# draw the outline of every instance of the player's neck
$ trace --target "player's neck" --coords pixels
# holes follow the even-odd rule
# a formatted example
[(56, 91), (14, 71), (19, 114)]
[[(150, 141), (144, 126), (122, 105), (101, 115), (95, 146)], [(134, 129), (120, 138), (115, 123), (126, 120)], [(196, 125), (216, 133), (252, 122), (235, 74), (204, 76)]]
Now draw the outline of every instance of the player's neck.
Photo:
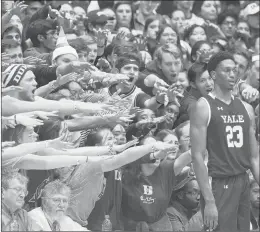
[(213, 95), (220, 100), (228, 104), (231, 102), (232, 98), (232, 91), (230, 91), (224, 90), (224, 91), (216, 85), (215, 86), (215, 87), (213, 91), (212, 92)]

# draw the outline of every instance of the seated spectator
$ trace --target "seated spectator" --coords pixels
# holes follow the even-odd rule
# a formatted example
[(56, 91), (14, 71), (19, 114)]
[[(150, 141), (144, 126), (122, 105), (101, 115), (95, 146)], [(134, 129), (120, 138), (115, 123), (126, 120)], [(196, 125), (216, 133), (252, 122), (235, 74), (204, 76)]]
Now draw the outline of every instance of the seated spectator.
[(87, 229), (81, 226), (76, 222), (72, 220), (69, 216), (66, 216), (67, 209), (70, 201), (70, 188), (58, 180), (54, 180), (56, 181), (51, 182), (46, 185), (42, 191), (41, 196), (42, 202), (42, 206), (31, 210), (28, 214), (30, 218), (37, 222), (39, 228), (43, 231), (87, 231)]
[(200, 208), (200, 189), (195, 176), (191, 169), (187, 168), (182, 171), (180, 175), (178, 175), (177, 180), (176, 186), (174, 188), (169, 208), (166, 210), (172, 225), (173, 231), (202, 231), (203, 227), (203, 221), (201, 213), (199, 212)]
[(250, 226), (250, 230), (253, 231), (258, 231), (259, 229), (260, 222), (259, 217), (259, 197), (260, 199), (259, 190), (259, 186), (256, 181), (255, 181), (253, 177), (250, 177), (250, 201), (251, 209), (250, 222), (251, 220)]
[(28, 179), (24, 176), (17, 172), (9, 172), (2, 175), (1, 185), (2, 189), (2, 200), (1, 219), (2, 231), (32, 231), (33, 228), (39, 230), (39, 228), (33, 220), (28, 217), (28, 213), (22, 208), (24, 204), (24, 199), (27, 194), (27, 187)]

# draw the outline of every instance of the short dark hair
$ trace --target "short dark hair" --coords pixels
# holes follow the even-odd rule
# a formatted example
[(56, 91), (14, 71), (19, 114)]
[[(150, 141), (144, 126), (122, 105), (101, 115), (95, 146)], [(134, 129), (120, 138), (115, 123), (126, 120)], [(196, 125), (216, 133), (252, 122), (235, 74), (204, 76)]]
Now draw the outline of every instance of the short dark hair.
[(188, 77), (189, 81), (195, 83), (197, 77), (203, 75), (201, 74), (207, 71), (207, 65), (208, 64), (204, 63), (195, 62), (188, 70)]
[(232, 54), (228, 52), (224, 51), (222, 51), (218, 52), (219, 53), (213, 55), (210, 59), (207, 65), (207, 68), (210, 75), (211, 73), (211, 72), (216, 70), (216, 69), (219, 64), (220, 63), (225, 60), (233, 60), (235, 62)]
[(37, 47), (41, 44), (40, 43), (38, 39), (38, 35), (44, 35), (42, 36), (46, 37), (46, 32), (50, 30), (56, 30), (58, 25), (56, 21), (52, 22), (54, 21), (44, 19), (40, 19), (33, 22), (29, 25), (26, 36), (26, 38), (30, 38), (33, 44), (33, 46)]
[(217, 19), (217, 24), (220, 25), (224, 22), (227, 17), (231, 17), (231, 18), (235, 19), (236, 23), (238, 23), (238, 19), (239, 19), (237, 14), (235, 12), (231, 11), (225, 11), (220, 14), (219, 15)]

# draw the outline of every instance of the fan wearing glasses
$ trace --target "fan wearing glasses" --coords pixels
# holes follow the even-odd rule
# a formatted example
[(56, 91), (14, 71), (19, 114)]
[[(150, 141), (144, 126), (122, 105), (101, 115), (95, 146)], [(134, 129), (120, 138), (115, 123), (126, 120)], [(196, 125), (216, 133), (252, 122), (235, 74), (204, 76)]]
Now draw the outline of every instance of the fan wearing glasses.
[(172, 225), (173, 231), (202, 231), (203, 227), (202, 228), (203, 222), (201, 212), (199, 211), (200, 207), (199, 208), (200, 198), (200, 189), (198, 183), (194, 174), (190, 168), (185, 167), (182, 172), (178, 175), (177, 180), (177, 184), (174, 189), (171, 199), (170, 205), (167, 211), (170, 220)]
[(37, 226), (41, 228), (42, 231), (87, 231), (87, 229), (81, 226), (76, 222), (66, 215), (67, 208), (68, 208), (71, 191), (69, 187), (58, 180), (56, 180), (47, 184), (44, 188), (41, 194), (42, 206), (31, 210), (28, 214), (31, 219), (37, 222)]
[(1, 211), (2, 215), (1, 219), (2, 231), (31, 231), (33, 226), (37, 231), (39, 228), (35, 221), (29, 218), (27, 212), (22, 208), (24, 204), (24, 197), (28, 194), (27, 187), (28, 179), (24, 176), (17, 172), (9, 172), (2, 175), (1, 185), (2, 183), (2, 207)]

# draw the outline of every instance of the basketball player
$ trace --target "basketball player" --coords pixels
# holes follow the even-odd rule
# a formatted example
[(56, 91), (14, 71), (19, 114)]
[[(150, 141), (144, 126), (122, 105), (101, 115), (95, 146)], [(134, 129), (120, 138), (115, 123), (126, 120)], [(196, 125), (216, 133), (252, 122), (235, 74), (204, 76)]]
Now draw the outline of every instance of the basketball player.
[[(259, 185), (259, 155), (255, 136), (253, 110), (251, 106), (232, 96), (231, 92), (236, 82), (236, 65), (231, 54), (225, 52), (221, 52), (213, 55), (208, 64), (208, 71), (214, 82), (215, 88), (208, 96), (200, 98), (192, 112), (191, 119), (191, 149), (195, 173), (202, 193), (202, 202), (201, 206), (204, 214), (204, 226), (211, 231), (213, 230), (229, 232), (234, 231), (249, 231), (250, 219), (250, 197), (249, 178), (246, 172), (250, 168), (255, 178)], [(208, 164), (208, 174), (203, 159), (206, 149), (208, 150), (209, 159)], [(212, 180), (210, 185), (210, 179)]]

